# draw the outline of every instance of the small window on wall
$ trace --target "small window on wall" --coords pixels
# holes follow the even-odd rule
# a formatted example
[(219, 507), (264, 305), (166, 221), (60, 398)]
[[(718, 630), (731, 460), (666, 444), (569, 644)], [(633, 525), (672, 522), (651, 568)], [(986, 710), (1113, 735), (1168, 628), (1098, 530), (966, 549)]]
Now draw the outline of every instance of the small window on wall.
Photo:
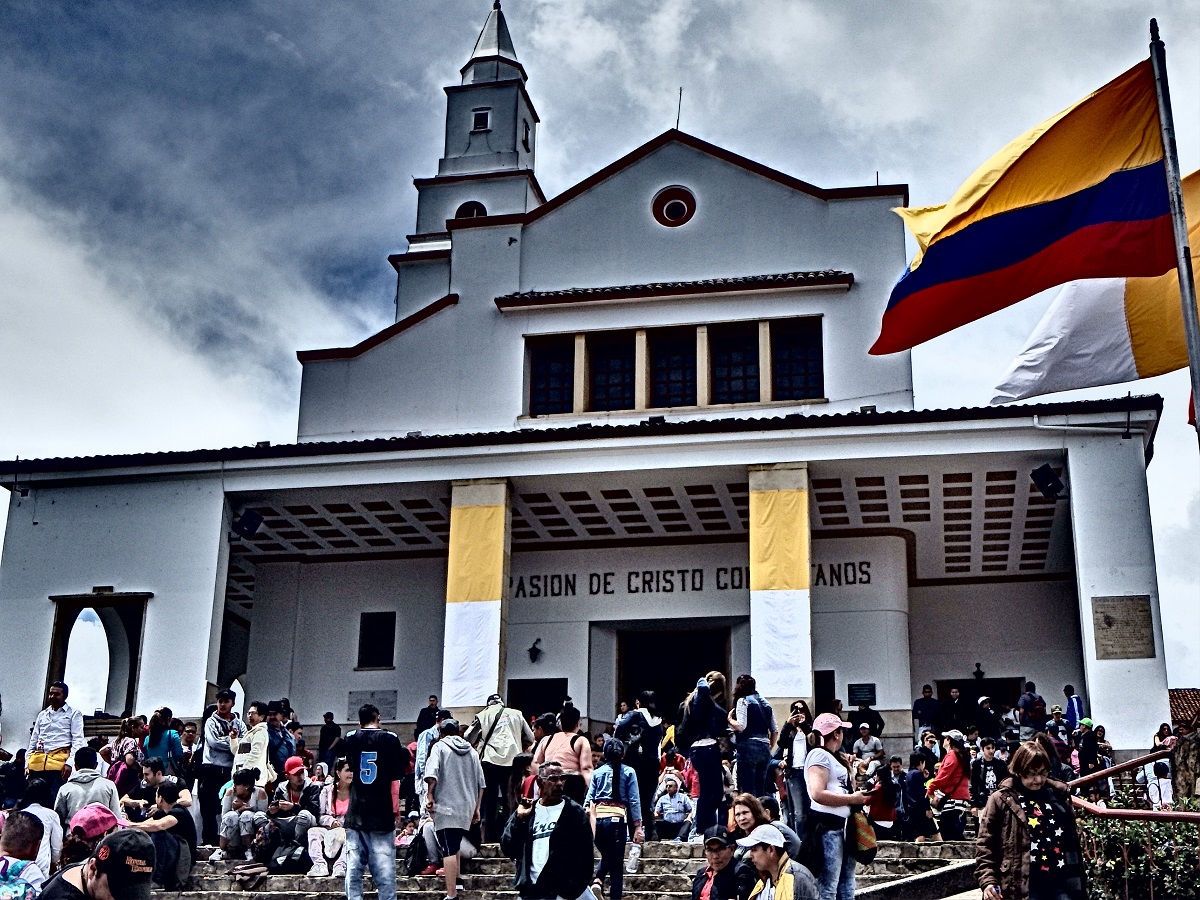
[(692, 328), (674, 328), (650, 331), (647, 336), (650, 362), (650, 406), (656, 408), (694, 406), (697, 401), (697, 385), (696, 330)]
[(457, 208), (454, 218), (457, 219), (482, 218), (487, 216), (486, 207), (478, 201), (466, 201)]
[(589, 384), (592, 410), (601, 411), (633, 409), (635, 404), (635, 336), (633, 332), (618, 332), (590, 335), (586, 338), (589, 364)]
[(396, 631), (396, 612), (362, 612), (360, 620), (357, 669), (394, 668), (395, 635)]
[(818, 316), (770, 322), (773, 398), (778, 401), (816, 399), (824, 398), (822, 338), (822, 323)]
[(574, 378), (574, 337), (569, 335), (531, 339), (528, 344), (530, 371), (530, 390), (529, 415), (536, 416), (571, 412), (573, 408)]
[(526, 152), (531, 152), (531, 129), (528, 120), (523, 120), (523, 130), (522, 145)]
[(490, 109), (478, 109), (473, 111), (472, 122), (472, 131), (485, 131), (490, 129)]
[(716, 404), (727, 404), (756, 402), (760, 401), (758, 329), (757, 323), (739, 323), (708, 327), (711, 368), (711, 403)]

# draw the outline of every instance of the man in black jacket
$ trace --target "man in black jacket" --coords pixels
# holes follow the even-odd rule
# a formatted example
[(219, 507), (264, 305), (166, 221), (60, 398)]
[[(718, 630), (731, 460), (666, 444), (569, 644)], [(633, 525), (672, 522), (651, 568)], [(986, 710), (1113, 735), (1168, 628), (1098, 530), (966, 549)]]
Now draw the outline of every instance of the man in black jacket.
[(593, 867), (593, 837), (586, 813), (580, 805), (563, 795), (564, 777), (561, 765), (554, 761), (541, 764), (538, 776), (540, 798), (537, 804), (523, 798), (508, 820), (500, 840), (501, 851), (515, 862), (514, 888), (524, 900), (554, 900), (559, 897), (573, 900), (583, 894), (591, 880)]
[[(733, 859), (735, 843), (724, 826), (716, 825), (707, 829), (704, 835), (704, 845), (707, 864), (694, 878), (691, 894), (692, 900), (746, 900), (758, 879), (753, 868), (744, 862)], [(708, 894), (704, 893), (708, 886)]]

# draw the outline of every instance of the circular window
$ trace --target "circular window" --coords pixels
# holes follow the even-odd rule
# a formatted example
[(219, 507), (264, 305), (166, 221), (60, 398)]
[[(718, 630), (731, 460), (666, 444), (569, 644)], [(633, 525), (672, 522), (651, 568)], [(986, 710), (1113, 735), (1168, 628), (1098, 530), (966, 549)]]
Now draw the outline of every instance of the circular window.
[(487, 217), (487, 211), (483, 204), (477, 201), (468, 201), (459, 206), (455, 214), (455, 219), (476, 218)]
[(693, 194), (687, 189), (681, 186), (674, 186), (663, 189), (655, 197), (652, 204), (652, 212), (657, 222), (667, 227), (675, 227), (683, 225), (693, 217), (696, 209), (696, 200)]

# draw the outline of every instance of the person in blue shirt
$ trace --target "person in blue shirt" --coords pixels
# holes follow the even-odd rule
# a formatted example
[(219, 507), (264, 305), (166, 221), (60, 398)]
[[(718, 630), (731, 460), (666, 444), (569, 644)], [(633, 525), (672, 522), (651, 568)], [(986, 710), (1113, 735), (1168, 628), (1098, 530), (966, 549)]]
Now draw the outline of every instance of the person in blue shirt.
[(600, 857), (592, 887), (594, 893), (599, 897), (606, 874), (610, 879), (609, 900), (621, 900), (623, 893), (623, 860), (629, 836), (629, 823), (633, 825), (633, 839), (638, 845), (644, 842), (644, 834), (641, 818), (641, 800), (636, 776), (632, 768), (623, 764), (625, 749), (623, 742), (614, 738), (604, 742), (604, 764), (594, 771), (584, 805), (588, 812)]
[(658, 826), (658, 832), (662, 839), (678, 842), (686, 842), (690, 836), (694, 807), (689, 796), (680, 790), (680, 782), (676, 777), (669, 775), (664, 780), (666, 790), (655, 802), (654, 813)]
[(1072, 733), (1078, 729), (1080, 722), (1084, 716), (1083, 703), (1081, 697), (1076, 694), (1076, 688), (1069, 684), (1064, 686), (1064, 693), (1066, 700), (1065, 718)]

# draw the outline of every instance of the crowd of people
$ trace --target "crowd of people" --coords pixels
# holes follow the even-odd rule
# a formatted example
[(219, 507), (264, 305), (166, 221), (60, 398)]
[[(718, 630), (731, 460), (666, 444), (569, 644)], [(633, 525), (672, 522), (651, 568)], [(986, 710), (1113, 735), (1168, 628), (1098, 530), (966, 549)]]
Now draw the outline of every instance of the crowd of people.
[[(211, 859), (344, 880), (348, 898), (360, 900), (365, 871), (385, 895), (396, 879), (398, 855), (407, 873), (441, 876), (448, 900), (458, 898), (461, 860), (494, 842), (515, 862), (515, 887), (524, 898), (622, 898), (624, 873), (636, 870), (639, 847), (647, 840), (703, 843), (706, 864), (692, 885), (697, 900), (758, 897), (846, 900), (854, 895), (856, 862), (865, 859), (859, 817), (881, 838), (921, 841), (961, 840), (972, 816), (978, 821), (980, 882), (986, 896), (1076, 896), (1082, 879), (1066, 783), (1111, 764), (1112, 749), (1069, 684), (1063, 705), (1048, 706), (1030, 682), (1014, 706), (993, 709), (988, 696), (969, 704), (955, 691), (941, 704), (927, 684), (912, 708), (914, 743), (906, 758), (885, 752), (883, 717), (867, 703), (847, 715), (838, 701), (815, 717), (803, 699), (792, 703), (781, 728), (751, 674), (738, 675), (731, 692), (722, 672), (701, 676), (686, 697), (661, 704), (650, 690), (623, 705), (606, 733), (583, 733), (580, 712), (569, 699), (556, 710), (528, 716), (493, 693), (472, 721), (461, 723), (431, 694), (409, 742), (382, 728), (378, 708), (362, 706), (357, 728), (345, 733), (326, 711), (315, 754), (288, 699), (249, 702), (240, 716), (233, 691), (221, 691), (199, 722), (183, 722), (164, 706), (148, 717), (126, 716), (115, 737), (84, 740), (82, 716), (67, 703), (68, 686), (54, 683), (23, 751), (0, 774), (5, 819), (0, 844), (0, 880), (17, 879), (35, 895), (77, 897), (91, 878), (127, 879), (134, 898), (152, 884), (181, 889), (206, 844)], [(96, 858), (100, 848), (150, 867), (131, 880)], [(1029, 860), (1027, 894), (1015, 894), (1006, 884), (1013, 852)], [(1090, 788), (1094, 800), (1106, 789), (1100, 778)], [(1176, 739), (1165, 725), (1155, 743)], [(1061, 823), (1063, 832), (1047, 831), (1039, 822)]]

